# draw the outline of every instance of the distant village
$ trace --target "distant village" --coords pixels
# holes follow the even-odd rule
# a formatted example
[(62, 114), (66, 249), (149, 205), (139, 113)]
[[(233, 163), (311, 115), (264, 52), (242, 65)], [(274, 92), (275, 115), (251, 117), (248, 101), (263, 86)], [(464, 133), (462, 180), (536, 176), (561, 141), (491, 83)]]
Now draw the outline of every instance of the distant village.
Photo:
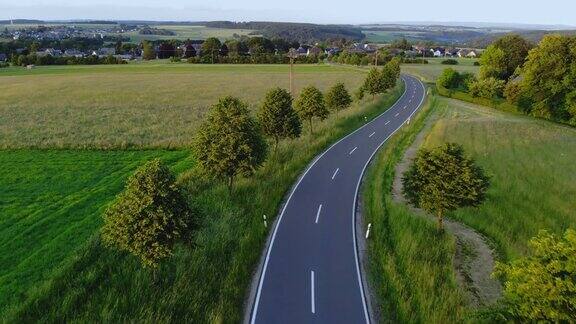
[[(122, 38), (123, 33), (141, 30), (144, 34), (153, 32), (157, 29), (146, 26), (116, 24), (108, 26), (97, 26), (93, 28), (78, 27), (74, 25), (50, 26), (40, 26), (9, 30), (5, 28), (0, 35), (0, 38), (10, 39), (15, 42), (25, 40), (43, 43), (50, 41), (59, 44), (60, 48), (53, 47), (39, 48), (16, 48), (10, 53), (0, 52), (0, 61), (6, 62), (16, 55), (31, 55), (40, 58), (49, 56), (53, 58), (77, 58), (96, 57), (101, 58), (112, 57), (123, 61), (140, 60), (144, 57), (142, 44), (133, 44), (128, 48), (117, 45), (123, 41), (130, 41), (126, 37)], [(443, 47), (412, 45), (404, 41), (404, 45), (398, 48), (390, 44), (385, 45), (356, 42), (341, 43), (336, 46), (327, 42), (321, 44), (309, 45), (303, 44), (294, 49), (298, 57), (315, 57), (328, 58), (343, 53), (363, 55), (370, 55), (384, 49), (391, 55), (412, 58), (442, 57), (475, 58), (480, 56), (482, 50), (467, 48)], [(167, 50), (161, 41), (153, 42), (153, 48), (157, 58), (179, 57), (188, 58), (203, 55), (203, 40), (189, 40), (173, 42), (169, 41), (168, 53), (162, 53)], [(99, 40), (104, 46), (92, 49), (81, 49), (73, 47), (74, 42), (64, 42), (73, 39)], [(287, 51), (283, 48), (275, 48), (270, 55), (281, 55)], [(241, 55), (253, 55), (251, 49), (247, 48)], [(228, 55), (227, 48), (224, 55)]]

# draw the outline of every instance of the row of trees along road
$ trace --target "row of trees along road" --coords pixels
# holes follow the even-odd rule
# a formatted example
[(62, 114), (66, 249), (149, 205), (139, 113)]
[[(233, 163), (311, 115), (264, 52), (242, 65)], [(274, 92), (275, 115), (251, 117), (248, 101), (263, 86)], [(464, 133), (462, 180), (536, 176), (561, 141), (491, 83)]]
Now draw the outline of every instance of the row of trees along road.
[[(309, 86), (303, 89), (295, 102), (289, 92), (281, 88), (274, 88), (269, 91), (260, 107), (256, 119), (251, 116), (247, 104), (237, 98), (229, 96), (222, 98), (212, 108), (206, 120), (201, 126), (194, 140), (193, 145), (199, 166), (206, 176), (226, 180), (231, 195), (234, 181), (239, 176), (250, 176), (265, 162), (268, 152), (267, 136), (274, 142), (275, 151), (281, 140), (298, 138), (302, 132), (302, 121), (307, 121), (312, 135), (314, 120), (322, 120), (328, 117), (331, 111), (336, 112), (348, 108), (353, 101), (343, 83), (336, 83), (325, 95), (315, 87)], [(125, 189), (105, 212), (101, 236), (106, 245), (130, 253), (139, 258), (144, 266), (154, 269), (158, 267), (161, 261), (172, 255), (175, 244), (192, 242), (193, 234), (197, 226), (197, 212), (189, 206), (185, 195), (176, 183), (175, 177), (167, 167), (158, 160), (153, 160), (138, 169), (130, 178)]]

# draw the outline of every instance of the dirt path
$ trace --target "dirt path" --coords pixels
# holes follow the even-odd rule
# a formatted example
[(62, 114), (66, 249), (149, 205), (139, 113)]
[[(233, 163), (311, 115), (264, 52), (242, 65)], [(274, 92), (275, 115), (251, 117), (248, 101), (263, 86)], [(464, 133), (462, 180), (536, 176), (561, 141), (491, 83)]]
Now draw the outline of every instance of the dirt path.
[[(501, 295), (501, 286), (499, 282), (491, 277), (494, 266), (495, 254), (492, 248), (487, 244), (488, 240), (483, 236), (469, 227), (446, 218), (444, 222), (445, 229), (456, 237), (457, 246), (454, 260), (455, 270), (459, 284), (464, 288), (469, 297), (469, 301), (472, 307), (477, 307), (491, 303), (497, 300)], [(396, 169), (392, 192), (394, 201), (401, 203), (407, 203), (401, 191), (402, 186), (401, 181), (402, 175), (408, 168), (410, 164), (415, 157), (418, 149), (425, 139), (426, 134), (433, 124), (431, 118), (429, 118), (425, 127), (418, 135), (413, 143), (408, 149)], [(416, 214), (436, 222), (434, 217), (417, 208), (410, 207), (412, 211)]]

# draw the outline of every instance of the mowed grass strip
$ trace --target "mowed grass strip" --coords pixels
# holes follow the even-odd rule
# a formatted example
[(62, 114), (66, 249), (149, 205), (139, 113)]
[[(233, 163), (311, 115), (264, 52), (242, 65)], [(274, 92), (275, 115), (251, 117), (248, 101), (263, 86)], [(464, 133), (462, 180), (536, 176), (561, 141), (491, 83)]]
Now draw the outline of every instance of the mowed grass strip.
[(262, 218), (265, 213), (271, 223), (277, 214), (282, 200), (303, 170), (318, 153), (343, 136), (390, 107), (403, 92), (403, 86), (398, 86), (377, 102), (370, 104), (368, 99), (315, 125), (315, 135), (311, 136), (307, 128), (300, 139), (280, 143), (278, 150), (253, 177), (239, 180), (233, 196), (228, 196), (226, 184), (206, 181), (193, 170), (178, 179), (191, 195), (191, 202), (199, 211), (202, 218), (193, 249), (178, 248), (173, 257), (158, 270), (158, 281), (154, 282), (152, 273), (141, 266), (138, 260), (134, 257), (103, 247), (96, 236), (92, 244), (76, 256), (74, 262), (36, 290), (28, 300), (12, 306), (5, 316), (8, 321), (87, 322), (120, 322), (131, 321), (152, 322), (241, 323), (244, 303), (250, 282), (263, 248), (270, 227), (265, 229)]
[(452, 99), (440, 98), (438, 112), (441, 116), (427, 137), (424, 146), (430, 148), (446, 142), (454, 142), (462, 144), (467, 152), (491, 175), (492, 184), (488, 194), (487, 201), (478, 208), (468, 208), (454, 212), (449, 216), (480, 231), (493, 240), (504, 259), (513, 259), (528, 252), (527, 246), (528, 240), (544, 229), (560, 235), (569, 227), (576, 228), (576, 129), (529, 117), (510, 114)]
[[(29, 71), (20, 68), (6, 74), (0, 73), (0, 148), (123, 148), (127, 147), (152, 148), (182, 148), (188, 145), (198, 126), (211, 106), (222, 96), (233, 95), (245, 100), (255, 110), (267, 91), (274, 87), (289, 88), (288, 65), (205, 65), (173, 64), (172, 63), (132, 64), (121, 66), (100, 66), (42, 67)], [(351, 92), (360, 85), (365, 76), (364, 71), (324, 65), (297, 65), (295, 69), (295, 90), (297, 95), (304, 86), (315, 85), (324, 91), (338, 81), (342, 81)]]
[(386, 144), (384, 149), (379, 153), (367, 172), (362, 190), (363, 210), (365, 223), (372, 223), (372, 230), (368, 242), (369, 280), (377, 296), (377, 309), (381, 323), (453, 323), (462, 321), (466, 313), (466, 303), (464, 294), (457, 285), (453, 268), (453, 256), (455, 252), (455, 239), (446, 233), (439, 233), (436, 228), (436, 224), (420, 216), (413, 214), (405, 205), (394, 202), (391, 193), (396, 165), (402, 158), (404, 153), (424, 126), (426, 118), (437, 109), (436, 99), (432, 99), (414, 119), (411, 123), (395, 134)]
[(82, 247), (101, 225), (101, 214), (106, 206), (123, 187), (126, 179), (136, 167), (153, 158), (159, 157), (173, 167), (174, 171), (182, 171), (192, 165), (189, 151), (62, 151), (14, 150), (0, 152), (0, 244), (0, 316), (7, 305), (24, 300), (45, 280), (54, 274), (74, 252)]

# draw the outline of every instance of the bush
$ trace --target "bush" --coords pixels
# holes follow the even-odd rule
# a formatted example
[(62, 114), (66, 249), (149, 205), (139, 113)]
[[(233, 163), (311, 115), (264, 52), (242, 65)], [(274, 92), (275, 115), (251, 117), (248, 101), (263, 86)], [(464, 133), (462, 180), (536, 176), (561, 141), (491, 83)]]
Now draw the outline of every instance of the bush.
[(4, 62), (0, 62), (0, 68), (6, 68), (10, 66), (9, 63)]
[(141, 262), (148, 267), (156, 268), (161, 260), (170, 256), (176, 243), (181, 240), (189, 241), (191, 232), (194, 228), (194, 214), (175, 183), (175, 176), (157, 159), (147, 163), (136, 171), (129, 179), (125, 190), (107, 210), (104, 215), (104, 225), (102, 229), (102, 238), (107, 246), (114, 246), (121, 250), (126, 251), (140, 258)]
[(448, 65), (457, 65), (459, 64), (457, 60), (453, 59), (446, 59), (441, 62), (441, 64)]
[(475, 66), (480, 66), (481, 65), (480, 62), (476, 61), (472, 64)]
[(457, 89), (460, 83), (460, 74), (452, 68), (448, 68), (443, 71), (443, 72), (439, 77), (437, 80), (437, 85), (449, 89)]
[(474, 97), (479, 97), (489, 99), (502, 98), (505, 84), (504, 80), (500, 80), (493, 77), (487, 78), (472, 82), (469, 86), (469, 93)]

